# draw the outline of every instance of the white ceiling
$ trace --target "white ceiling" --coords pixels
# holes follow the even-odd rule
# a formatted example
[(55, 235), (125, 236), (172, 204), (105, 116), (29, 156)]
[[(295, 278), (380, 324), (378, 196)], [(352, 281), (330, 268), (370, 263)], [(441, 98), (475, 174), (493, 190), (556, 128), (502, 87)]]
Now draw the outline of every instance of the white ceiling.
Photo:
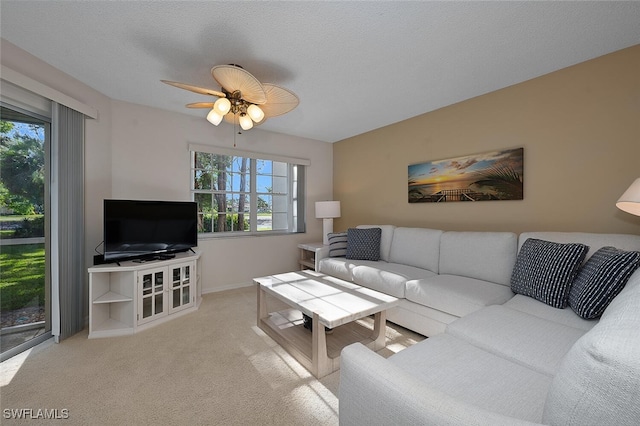
[(238, 63), (262, 81), (277, 84), (296, 92), (301, 104), (291, 113), (268, 120), (261, 128), (273, 131), (332, 142), (362, 133), (640, 43), (640, 2), (437, 2), (381, 1), (349, 2), (303, 1), (292, 2), (192, 1), (0, 1), (0, 36), (111, 98), (204, 117), (207, 110), (186, 110), (185, 103), (207, 101), (207, 97), (165, 85), (158, 80), (167, 79), (218, 89), (209, 72), (212, 65)]

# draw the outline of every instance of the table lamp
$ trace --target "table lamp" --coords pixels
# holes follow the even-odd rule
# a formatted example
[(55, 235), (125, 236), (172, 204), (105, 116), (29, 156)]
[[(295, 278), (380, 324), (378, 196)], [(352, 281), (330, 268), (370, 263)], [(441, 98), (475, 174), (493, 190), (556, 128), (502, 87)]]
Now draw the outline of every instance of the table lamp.
[(637, 178), (631, 185), (623, 194), (619, 199), (616, 204), (617, 207), (625, 212), (640, 216), (640, 178)]
[(333, 232), (333, 218), (339, 218), (341, 214), (340, 205), (340, 201), (321, 201), (315, 203), (315, 215), (317, 219), (323, 219), (323, 245), (329, 245), (328, 234)]

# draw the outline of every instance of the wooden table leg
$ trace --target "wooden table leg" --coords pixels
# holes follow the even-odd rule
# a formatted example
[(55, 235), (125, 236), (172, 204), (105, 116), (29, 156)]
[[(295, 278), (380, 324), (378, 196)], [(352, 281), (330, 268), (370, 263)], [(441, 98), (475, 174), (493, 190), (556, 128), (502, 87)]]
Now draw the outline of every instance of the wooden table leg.
[(374, 328), (372, 336), (373, 344), (375, 351), (382, 349), (386, 346), (386, 311), (382, 311), (374, 314)]
[(332, 367), (332, 363), (327, 354), (327, 349), (325, 329), (324, 325), (319, 322), (318, 314), (314, 313), (312, 320), (312, 374), (317, 378), (323, 377), (329, 374), (333, 371)]
[(269, 317), (269, 315), (267, 311), (266, 294), (260, 284), (256, 284), (257, 290), (257, 324), (260, 325), (262, 319), (265, 319)]

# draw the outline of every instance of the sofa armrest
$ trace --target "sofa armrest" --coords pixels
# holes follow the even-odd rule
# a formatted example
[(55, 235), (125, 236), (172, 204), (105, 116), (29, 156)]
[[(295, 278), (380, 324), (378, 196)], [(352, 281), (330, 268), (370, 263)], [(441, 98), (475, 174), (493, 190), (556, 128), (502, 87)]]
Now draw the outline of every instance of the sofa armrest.
[(315, 271), (319, 271), (319, 264), (320, 260), (324, 259), (329, 257), (329, 250), (330, 250), (329, 246), (324, 246), (316, 250), (315, 257)]
[(534, 425), (532, 423), (484, 410), (456, 399), (429, 386), (358, 342), (343, 349), (341, 356), (339, 399), (339, 418), (341, 426), (360, 425), (455, 425), (465, 426), (472, 425)]

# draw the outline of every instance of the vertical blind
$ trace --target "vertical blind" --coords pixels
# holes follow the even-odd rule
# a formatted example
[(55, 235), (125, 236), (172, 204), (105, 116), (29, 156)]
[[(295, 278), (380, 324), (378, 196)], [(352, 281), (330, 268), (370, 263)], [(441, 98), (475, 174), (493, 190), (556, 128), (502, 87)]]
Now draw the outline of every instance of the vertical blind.
[(84, 329), (84, 322), (87, 296), (86, 291), (86, 277), (84, 259), (85, 254), (84, 245), (84, 126), (85, 116), (81, 113), (65, 106), (54, 102), (52, 113), (53, 130), (52, 139), (52, 190), (58, 195), (52, 197), (52, 224), (52, 244), (57, 244), (57, 250), (53, 250), (53, 255), (58, 258), (52, 260), (52, 298), (58, 298), (59, 320), (53, 314), (52, 333), (58, 340), (66, 338)]

